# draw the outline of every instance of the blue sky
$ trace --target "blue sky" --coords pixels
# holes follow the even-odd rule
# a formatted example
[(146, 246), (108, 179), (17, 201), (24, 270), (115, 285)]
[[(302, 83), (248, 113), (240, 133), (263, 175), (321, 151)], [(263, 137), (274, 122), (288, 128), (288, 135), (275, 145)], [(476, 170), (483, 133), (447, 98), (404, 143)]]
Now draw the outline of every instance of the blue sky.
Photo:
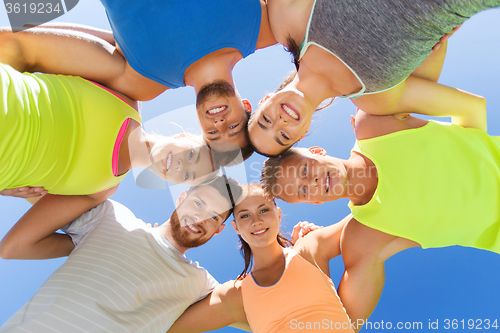
[[(429, 322), (439, 322), (439, 331), (443, 331), (447, 320), (457, 319), (458, 331), (472, 319), (477, 326), (486, 319), (500, 323), (500, 289), (498, 285), (500, 274), (500, 255), (486, 251), (457, 247), (440, 249), (411, 249), (398, 254), (386, 262), (386, 284), (380, 301), (370, 320), (374, 331), (383, 323), (386, 329), (389, 321), (394, 327), (399, 322), (406, 323), (421, 322), (423, 329), (417, 331), (437, 331), (429, 329)], [(447, 57), (440, 82), (484, 96), (488, 99), (489, 134), (500, 135), (500, 91), (497, 79), (500, 73), (500, 34), (500, 8), (479, 14), (467, 22), (450, 40)], [(0, 324), (2, 324), (26, 302), (27, 302), (49, 275), (63, 263), (64, 259), (35, 261), (0, 260)], [(289, 55), (279, 45), (257, 52), (237, 64), (234, 71), (234, 78), (242, 97), (248, 98), (255, 107), (265, 94), (274, 90), (292, 68)], [(348, 117), (356, 111), (351, 101), (338, 99), (331, 106), (315, 115), (310, 133), (299, 143), (302, 148), (321, 144), (333, 156), (348, 158), (354, 139)], [(148, 130), (154, 130), (164, 134), (179, 132), (179, 128), (169, 122), (174, 122), (190, 133), (200, 133), (194, 110), (194, 90), (188, 87), (166, 92), (153, 101), (143, 104), (142, 114)], [(243, 261), (237, 250), (237, 238), (230, 225), (203, 248), (187, 251), (188, 257), (197, 260), (221, 282), (235, 278), (243, 268)], [(170, 189), (148, 190), (136, 186), (131, 172), (120, 185), (113, 199), (126, 205), (140, 218), (147, 222), (165, 222), (174, 208)], [(346, 199), (335, 202), (318, 205), (278, 203), (283, 212), (283, 228), (289, 231), (298, 221), (310, 221), (322, 226), (337, 222), (349, 213)], [(80, 23), (109, 29), (104, 9), (98, 0), (82, 0), (74, 9), (56, 21)], [(24, 200), (0, 197), (0, 236), (1, 238), (30, 206)], [(244, 165), (247, 174), (241, 175), (242, 167), (237, 170), (238, 178), (257, 182), (264, 158), (255, 154)], [(333, 282), (338, 285), (343, 269), (341, 258), (335, 258), (330, 265)], [(9, 21), (4, 10), (0, 8), (0, 26), (9, 26)], [(230, 332), (238, 330), (227, 328), (219, 332)], [(301, 290), (298, 286), (294, 292), (300, 297)]]

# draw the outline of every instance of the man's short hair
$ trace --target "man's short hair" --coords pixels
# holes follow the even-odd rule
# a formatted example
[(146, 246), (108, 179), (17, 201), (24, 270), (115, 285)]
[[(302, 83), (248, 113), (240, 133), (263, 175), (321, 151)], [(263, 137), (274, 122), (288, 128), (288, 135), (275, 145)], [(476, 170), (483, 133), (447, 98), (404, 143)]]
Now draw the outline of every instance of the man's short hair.
[(271, 197), (275, 197), (280, 198), (279, 194), (283, 191), (277, 188), (278, 184), (277, 183), (279, 176), (284, 174), (283, 171), (282, 164), (288, 159), (292, 157), (300, 155), (300, 148), (291, 148), (282, 154), (278, 156), (269, 158), (264, 162), (263, 168), (261, 173), (261, 177), (260, 181), (263, 188), (265, 194)]
[(224, 218), (224, 222), (232, 213), (234, 209), (235, 204), (240, 198), (242, 194), (242, 189), (238, 182), (234, 179), (221, 175), (209, 179), (197, 185), (190, 187), (187, 193), (189, 193), (198, 188), (206, 186), (210, 186), (218, 191), (220, 195), (226, 199), (230, 205), (227, 216)]

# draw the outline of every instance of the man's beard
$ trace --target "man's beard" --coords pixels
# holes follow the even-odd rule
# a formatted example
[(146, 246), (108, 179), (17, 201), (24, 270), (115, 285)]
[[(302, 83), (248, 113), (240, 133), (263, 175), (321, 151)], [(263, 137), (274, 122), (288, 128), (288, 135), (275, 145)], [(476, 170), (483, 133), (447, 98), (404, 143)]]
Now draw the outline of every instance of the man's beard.
[(177, 244), (183, 247), (187, 248), (191, 248), (198, 247), (206, 243), (212, 237), (206, 237), (206, 230), (202, 226), (198, 225), (196, 226), (203, 231), (197, 238), (189, 238), (190, 232), (185, 230), (185, 226), (181, 226), (176, 210), (175, 209), (170, 218), (170, 224), (173, 238)]
[(214, 97), (232, 97), (237, 96), (234, 87), (228, 82), (224, 80), (217, 80), (202, 87), (202, 89), (198, 92), (197, 97), (196, 106), (197, 108), (203, 105), (209, 98)]

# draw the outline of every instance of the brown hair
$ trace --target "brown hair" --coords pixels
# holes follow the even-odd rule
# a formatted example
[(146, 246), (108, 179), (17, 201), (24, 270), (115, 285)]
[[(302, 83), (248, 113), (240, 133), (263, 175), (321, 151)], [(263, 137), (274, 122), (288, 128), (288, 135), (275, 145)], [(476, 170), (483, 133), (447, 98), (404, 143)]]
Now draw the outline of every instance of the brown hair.
[(230, 204), (230, 208), (224, 222), (233, 212), (236, 202), (240, 201), (243, 191), (242, 187), (239, 184), (235, 179), (229, 178), (224, 175), (216, 176), (212, 178), (208, 179), (201, 183), (190, 187), (188, 193), (194, 190), (205, 186), (209, 186), (217, 190), (223, 198), (224, 197)]
[[(238, 236), (240, 243), (239, 249), (244, 259), (245, 265), (243, 270), (236, 279), (239, 280), (243, 279), (246, 275), (251, 269), (253, 265), (253, 257), (251, 249), (248, 243), (239, 235)], [(260, 184), (256, 183), (251, 183), (242, 186), (243, 190), (246, 194), (242, 197), (251, 192), (258, 191), (264, 191)], [(293, 244), (291, 241), (280, 233), (278, 233), (277, 237), (277, 241), (280, 246), (285, 247), (292, 246)], [(273, 197), (272, 201), (276, 207), (277, 206), (276, 202)], [(238, 202), (241, 203), (242, 201)]]
[(300, 148), (291, 148), (282, 154), (278, 156), (268, 158), (264, 163), (263, 168), (261, 174), (260, 183), (263, 189), (265, 194), (269, 197), (279, 197), (279, 193), (282, 191), (276, 191), (278, 177), (279, 178), (279, 173), (283, 174), (283, 170), (281, 166), (286, 160), (292, 157), (300, 155)]

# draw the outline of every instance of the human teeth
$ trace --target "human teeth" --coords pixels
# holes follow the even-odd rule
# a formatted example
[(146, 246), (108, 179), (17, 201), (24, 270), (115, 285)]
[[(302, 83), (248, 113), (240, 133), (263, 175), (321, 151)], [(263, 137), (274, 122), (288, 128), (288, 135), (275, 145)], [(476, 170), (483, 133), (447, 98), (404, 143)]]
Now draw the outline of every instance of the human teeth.
[(283, 104), (283, 109), (293, 118), (297, 120), (299, 119), (298, 115), (297, 114), (294, 110), (287, 106), (288, 105)]
[(197, 233), (199, 232), (197, 229), (196, 230), (192, 224), (187, 224), (187, 227), (194, 232)]
[(257, 232), (252, 233), (255, 235), (256, 235), (264, 233), (267, 229), (264, 229)]
[(223, 106), (221, 107), (216, 108), (206, 111), (210, 114), (215, 114), (219, 112), (224, 110), (226, 107), (227, 106)]
[(168, 171), (170, 169), (172, 162), (172, 153), (170, 152), (167, 157), (166, 164), (166, 170)]

